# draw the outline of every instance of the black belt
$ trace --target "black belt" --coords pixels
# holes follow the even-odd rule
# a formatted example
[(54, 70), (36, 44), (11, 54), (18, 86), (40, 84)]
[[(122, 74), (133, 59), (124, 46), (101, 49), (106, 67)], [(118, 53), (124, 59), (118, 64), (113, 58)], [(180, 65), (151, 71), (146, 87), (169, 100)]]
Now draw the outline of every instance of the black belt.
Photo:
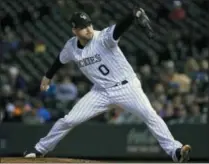
[(128, 83), (128, 81), (126, 80), (122, 80), (124, 81), (120, 82), (113, 86), (114, 87), (121, 85), (124, 85)]

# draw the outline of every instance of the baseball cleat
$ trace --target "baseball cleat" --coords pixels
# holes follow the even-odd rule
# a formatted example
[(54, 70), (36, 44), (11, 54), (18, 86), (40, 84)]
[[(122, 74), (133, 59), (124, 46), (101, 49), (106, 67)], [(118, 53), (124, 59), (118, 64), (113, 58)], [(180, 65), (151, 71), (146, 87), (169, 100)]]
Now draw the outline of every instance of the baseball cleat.
[(176, 150), (176, 156), (178, 160), (178, 162), (183, 163), (188, 161), (190, 157), (189, 158), (189, 154), (191, 151), (191, 146), (189, 145), (185, 145), (180, 148)]
[(35, 150), (28, 152), (29, 151), (25, 151), (23, 154), (25, 158), (36, 158), (45, 156), (41, 154), (41, 153), (34, 149)]

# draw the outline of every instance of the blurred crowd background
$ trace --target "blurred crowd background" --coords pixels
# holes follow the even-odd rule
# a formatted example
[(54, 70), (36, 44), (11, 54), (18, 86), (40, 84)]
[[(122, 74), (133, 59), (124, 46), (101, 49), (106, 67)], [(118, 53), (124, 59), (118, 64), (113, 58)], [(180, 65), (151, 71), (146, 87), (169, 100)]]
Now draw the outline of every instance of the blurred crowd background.
[[(133, 6), (138, 5), (145, 9), (153, 22), (153, 26), (157, 34), (155, 40), (149, 40), (139, 27), (133, 26), (130, 30), (125, 33), (120, 42), (121, 48), (141, 80), (143, 88), (157, 113), (169, 124), (194, 123), (199, 123), (203, 124), (207, 123), (207, 117), (209, 98), (209, 78), (208, 74), (209, 46), (209, 6), (208, 0), (193, 0), (189, 1), (175, 0), (117, 1), (99, 0), (101, 1), (69, 0), (0, 0), (0, 7), (0, 80), (0, 121), (9, 122), (23, 122), (29, 124), (40, 124), (54, 121), (63, 116), (70, 111), (73, 105), (84, 95), (88, 92), (92, 85), (81, 73), (74, 63), (69, 63), (56, 74), (48, 92), (40, 92), (39, 87), (41, 78), (59, 53), (67, 40), (73, 36), (69, 22), (70, 15), (75, 11), (81, 10), (86, 12), (92, 17), (95, 29), (102, 29), (114, 23), (122, 18), (129, 12)], [(141, 123), (141, 120), (117, 106), (111, 106), (109, 111), (91, 120), (96, 122), (118, 124)]]

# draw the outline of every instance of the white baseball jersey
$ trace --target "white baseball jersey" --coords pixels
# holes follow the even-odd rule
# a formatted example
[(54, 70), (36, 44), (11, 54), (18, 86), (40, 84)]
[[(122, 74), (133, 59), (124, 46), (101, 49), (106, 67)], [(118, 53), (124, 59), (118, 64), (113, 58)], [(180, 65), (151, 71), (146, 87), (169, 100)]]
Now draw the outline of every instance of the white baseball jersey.
[(93, 38), (83, 49), (77, 48), (77, 37), (74, 37), (67, 41), (60, 55), (60, 61), (64, 64), (70, 61), (74, 61), (87, 78), (98, 87), (106, 88), (114, 86), (117, 83), (129, 79), (133, 79), (136, 75), (133, 70), (131, 66), (126, 59), (123, 53), (118, 45), (118, 40), (113, 40), (113, 31), (116, 25), (113, 25), (101, 31), (95, 31)]

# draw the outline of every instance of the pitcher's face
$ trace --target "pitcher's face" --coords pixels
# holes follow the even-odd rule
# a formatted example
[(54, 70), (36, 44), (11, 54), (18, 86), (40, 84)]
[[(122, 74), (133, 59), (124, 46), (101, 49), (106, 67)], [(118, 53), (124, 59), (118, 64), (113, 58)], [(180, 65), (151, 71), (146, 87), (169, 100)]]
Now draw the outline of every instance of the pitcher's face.
[(73, 28), (72, 30), (75, 35), (81, 39), (86, 40), (91, 40), (92, 39), (94, 34), (94, 30), (92, 24), (89, 25), (83, 28)]

